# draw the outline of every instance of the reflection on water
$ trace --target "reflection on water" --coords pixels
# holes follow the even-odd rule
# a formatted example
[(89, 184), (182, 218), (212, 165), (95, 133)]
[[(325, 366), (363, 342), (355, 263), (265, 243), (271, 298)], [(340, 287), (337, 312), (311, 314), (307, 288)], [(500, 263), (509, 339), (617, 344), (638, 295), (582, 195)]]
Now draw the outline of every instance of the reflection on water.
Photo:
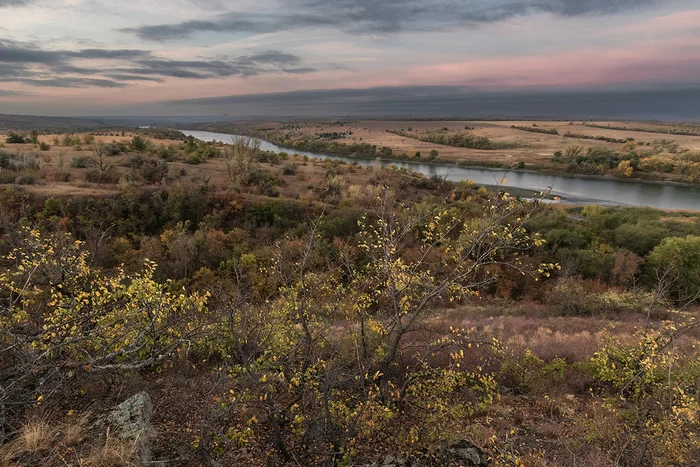
[[(629, 181), (548, 175), (528, 172), (459, 167), (452, 165), (425, 164), (409, 162), (397, 162), (381, 161), (382, 165), (392, 164), (431, 176), (436, 175), (452, 181), (471, 180), (478, 184), (491, 185), (499, 184), (502, 178), (506, 178), (505, 187), (509, 187), (539, 191), (551, 189), (552, 193), (565, 199), (578, 202), (613, 205), (647, 206), (665, 209), (688, 210), (700, 210), (700, 187), (681, 186)], [(377, 164), (372, 160), (320, 154), (284, 149), (261, 139), (261, 150), (280, 152), (284, 151), (307, 156), (311, 158), (340, 160), (366, 166)], [(218, 141), (229, 142), (235, 135), (189, 130), (182, 130), (183, 133), (204, 141)]]

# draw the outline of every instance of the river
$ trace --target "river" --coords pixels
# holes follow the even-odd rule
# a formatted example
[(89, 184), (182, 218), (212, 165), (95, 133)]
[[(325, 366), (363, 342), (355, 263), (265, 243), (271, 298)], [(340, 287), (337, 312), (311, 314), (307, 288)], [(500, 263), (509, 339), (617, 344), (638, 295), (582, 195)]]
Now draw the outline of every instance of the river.
[[(606, 179), (589, 177), (548, 175), (525, 171), (463, 167), (447, 164), (428, 164), (413, 162), (391, 161), (381, 161), (382, 166), (392, 164), (431, 176), (437, 175), (452, 181), (471, 180), (480, 185), (497, 185), (504, 177), (507, 181), (501, 186), (526, 190), (541, 191), (550, 189), (552, 194), (568, 201), (583, 204), (596, 204), (618, 206), (646, 206), (663, 209), (700, 211), (700, 187), (627, 180)], [(376, 164), (376, 160), (311, 153), (280, 147), (261, 139), (261, 149), (266, 151), (283, 152), (305, 155), (311, 158), (338, 160), (365, 166)], [(185, 135), (192, 136), (200, 140), (229, 142), (235, 135), (192, 130), (181, 130)]]

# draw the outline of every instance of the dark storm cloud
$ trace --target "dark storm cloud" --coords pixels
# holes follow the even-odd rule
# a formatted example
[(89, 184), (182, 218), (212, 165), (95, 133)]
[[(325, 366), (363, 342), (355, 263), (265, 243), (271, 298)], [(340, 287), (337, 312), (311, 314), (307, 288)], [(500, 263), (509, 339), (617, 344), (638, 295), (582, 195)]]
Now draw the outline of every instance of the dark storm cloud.
[(186, 114), (229, 114), (250, 117), (308, 116), (313, 117), (425, 117), (462, 119), (479, 118), (589, 118), (604, 117), (671, 120), (700, 119), (700, 91), (697, 87), (689, 88), (628, 91), (579, 91), (575, 92), (555, 91), (486, 93), (463, 87), (445, 86), (405, 86), (355, 89), (318, 90), (180, 100), (164, 102), (165, 113), (180, 112)]
[(395, 33), (406, 29), (419, 30), (438, 30), (462, 26), (469, 27), (533, 13), (548, 13), (560, 16), (599, 15), (623, 12), (656, 4), (662, 0), (444, 0), (440, 2), (429, 0), (291, 0), (287, 7), (296, 14), (274, 13), (267, 14), (231, 13), (220, 15), (209, 21), (196, 20), (170, 24), (149, 25), (133, 28), (125, 28), (120, 31), (135, 34), (144, 40), (161, 41), (187, 38), (198, 32), (241, 33), (252, 33), (256, 34), (318, 26), (334, 27), (347, 32), (380, 34)]
[[(210, 60), (168, 60), (153, 55), (150, 51), (127, 49), (112, 50), (91, 48), (73, 51), (65, 50), (45, 50), (32, 43), (23, 43), (0, 39), (0, 81), (14, 81), (46, 87), (84, 87), (88, 86), (105, 87), (124, 87), (130, 82), (139, 81), (164, 82), (164, 77), (199, 79), (220, 78), (234, 76), (248, 77), (266, 73), (289, 73), (298, 74), (312, 72), (316, 69), (301, 66), (303, 61), (299, 56), (275, 50), (262, 51), (249, 55), (243, 55)], [(100, 61), (100, 66), (86, 66), (85, 61)], [(71, 77), (66, 75), (79, 75)], [(77, 64), (72, 62), (81, 61)]]
[(252, 94), (178, 100), (169, 101), (164, 104), (181, 105), (217, 105), (252, 104), (293, 105), (306, 103), (339, 104), (351, 102), (361, 104), (371, 102), (395, 100), (400, 101), (408, 98), (423, 99), (433, 99), (443, 97), (453, 97), (469, 92), (468, 88), (451, 86), (402, 86), (398, 87), (380, 87), (360, 89), (337, 89), (298, 91), (289, 92), (258, 94)]

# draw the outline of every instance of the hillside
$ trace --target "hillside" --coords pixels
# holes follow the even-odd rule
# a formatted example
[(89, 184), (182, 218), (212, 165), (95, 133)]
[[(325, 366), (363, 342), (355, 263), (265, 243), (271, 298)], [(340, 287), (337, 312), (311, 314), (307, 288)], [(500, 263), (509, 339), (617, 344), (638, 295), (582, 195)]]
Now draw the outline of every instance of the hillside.
[(20, 115), (0, 114), (0, 130), (17, 130), (21, 131), (32, 130), (61, 132), (64, 131), (81, 131), (112, 126), (115, 122), (108, 122), (103, 120), (86, 118), (60, 117), (33, 116), (31, 115)]

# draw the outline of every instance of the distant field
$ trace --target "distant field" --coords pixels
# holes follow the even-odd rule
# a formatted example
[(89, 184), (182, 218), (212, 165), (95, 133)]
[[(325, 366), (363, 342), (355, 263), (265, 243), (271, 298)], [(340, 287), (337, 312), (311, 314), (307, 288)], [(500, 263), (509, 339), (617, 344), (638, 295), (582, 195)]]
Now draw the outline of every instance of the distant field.
[[(700, 136), (663, 133), (673, 131), (700, 132), (700, 125), (675, 125), (634, 122), (498, 121), (436, 121), (354, 120), (348, 121), (304, 120), (292, 122), (259, 121), (181, 125), (186, 128), (260, 136), (282, 146), (315, 152), (374, 158), (379, 157), (418, 161), (431, 160), (534, 170), (552, 173), (567, 173), (693, 183), (700, 183)], [(0, 131), (0, 150), (17, 157), (23, 154), (34, 157), (33, 167), (27, 167), (28, 178), (2, 173), (2, 183), (22, 183), (32, 191), (48, 194), (75, 193), (97, 195), (120, 191), (116, 184), (90, 183), (86, 167), (75, 167), (73, 161), (77, 158), (90, 158), (93, 150), (88, 146), (55, 144), (66, 134), (61, 131), (40, 133), (38, 140), (49, 145), (49, 150), (41, 151), (38, 145), (5, 143), (9, 131)], [(103, 130), (95, 132), (97, 140), (126, 146), (135, 134), (143, 134), (153, 149), (178, 144), (177, 155), (168, 159), (168, 181), (204, 180), (222, 187), (227, 183), (225, 161), (215, 157), (203, 163), (188, 163), (181, 141), (171, 140), (167, 129), (133, 130)], [(296, 177), (283, 176), (280, 165), (268, 169), (286, 182), (280, 187), (283, 195), (296, 197), (323, 183), (325, 171), (312, 163), (299, 167)], [(140, 153), (148, 153), (147, 158), (159, 159), (155, 151), (129, 151), (108, 159), (122, 175), (132, 173), (133, 157)], [(366, 183), (367, 174), (359, 170), (351, 176), (353, 183)], [(485, 141), (489, 149), (454, 146), (461, 144), (483, 147)], [(629, 129), (601, 128), (608, 125)], [(81, 139), (85, 133), (76, 133)]]
[(0, 114), (0, 130), (28, 130), (53, 131), (74, 131), (101, 128), (113, 126), (113, 121), (112, 123), (97, 119), (89, 119), (66, 117), (50, 117), (19, 115)]
[[(422, 121), (360, 120), (337, 123), (316, 122), (296, 124), (291, 130), (289, 123), (259, 123), (254, 126), (289, 131), (293, 134), (310, 136), (332, 133), (345, 133), (351, 130), (353, 134), (339, 138), (337, 142), (350, 143), (365, 142), (373, 145), (390, 147), (396, 156), (406, 153), (411, 158), (418, 151), (425, 158), (431, 150), (437, 150), (441, 159), (455, 161), (491, 161), (505, 164), (523, 162), (528, 165), (534, 164), (539, 165), (549, 162), (554, 152), (573, 145), (579, 145), (585, 148), (594, 147), (620, 148), (622, 144), (590, 139), (571, 138), (563, 136), (567, 132), (595, 137), (600, 136), (623, 140), (630, 138), (646, 144), (662, 139), (672, 139), (682, 147), (692, 151), (700, 150), (700, 136), (689, 136), (655, 133), (644, 133), (637, 131), (604, 129), (585, 126), (583, 122), (539, 121)], [(477, 136), (485, 136), (495, 143), (514, 147), (510, 149), (485, 150), (454, 147), (420, 141), (409, 136), (425, 131), (434, 131), (446, 128), (451, 132), (466, 131), (464, 127), (470, 127), (469, 131)], [(669, 125), (634, 122), (585, 122), (603, 125), (642, 127), (653, 129), (666, 129)], [(556, 129), (559, 135), (526, 132), (511, 128), (513, 126), (534, 127), (541, 129)], [(407, 136), (396, 135), (388, 131), (406, 131)], [(700, 131), (700, 126), (695, 127)]]

